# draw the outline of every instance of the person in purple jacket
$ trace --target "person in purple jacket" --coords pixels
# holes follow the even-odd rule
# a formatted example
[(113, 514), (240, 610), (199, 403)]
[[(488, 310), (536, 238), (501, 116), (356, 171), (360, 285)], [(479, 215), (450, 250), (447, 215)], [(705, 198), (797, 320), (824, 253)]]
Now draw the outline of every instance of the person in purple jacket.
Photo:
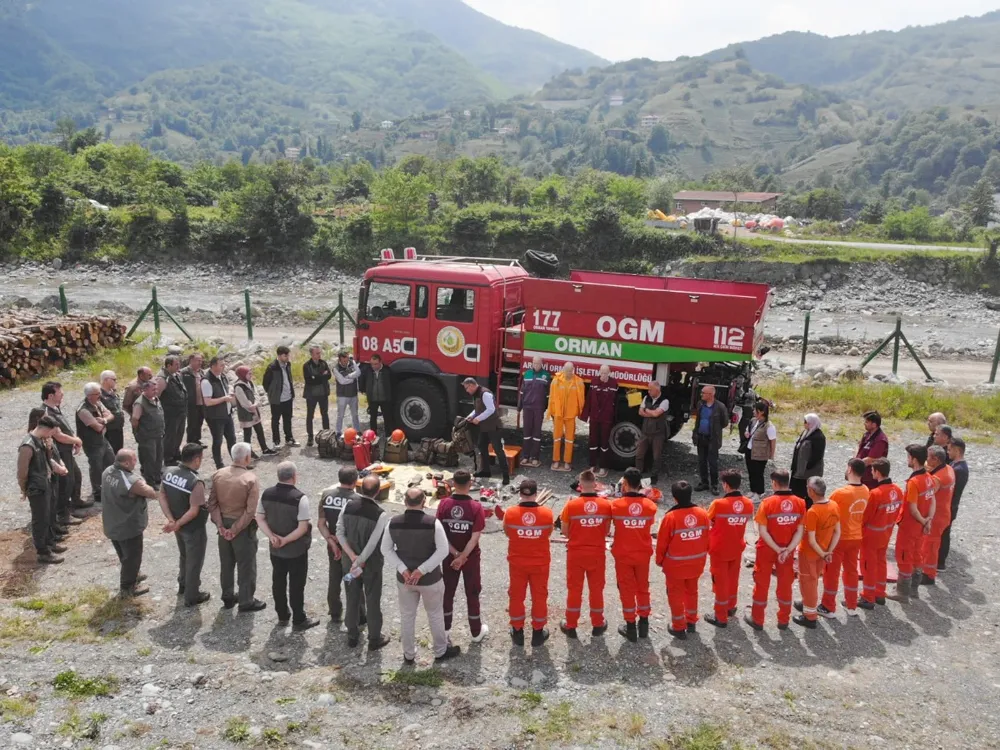
[(518, 401), (518, 410), (522, 412), (524, 442), (522, 456), (522, 465), (530, 467), (537, 467), (541, 465), (540, 459), (541, 435), (542, 425), (547, 407), (548, 393), (551, 378), (544, 368), (541, 357), (535, 357), (532, 362), (532, 367), (524, 371)]
[(597, 477), (606, 477), (608, 473), (609, 445), (610, 435), (615, 419), (619, 383), (610, 376), (610, 366), (602, 365), (599, 371), (599, 377), (590, 382), (585, 405), (582, 415), (582, 419), (589, 422), (589, 439), (588, 443), (590, 467)]

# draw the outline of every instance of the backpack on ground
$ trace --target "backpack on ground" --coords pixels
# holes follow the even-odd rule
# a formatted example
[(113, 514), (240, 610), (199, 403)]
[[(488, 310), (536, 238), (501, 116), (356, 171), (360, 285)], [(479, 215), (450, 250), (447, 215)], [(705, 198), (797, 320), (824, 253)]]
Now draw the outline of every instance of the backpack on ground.
[(316, 442), (318, 457), (326, 459), (337, 459), (341, 452), (342, 444), (340, 438), (335, 430), (322, 430), (316, 436)]

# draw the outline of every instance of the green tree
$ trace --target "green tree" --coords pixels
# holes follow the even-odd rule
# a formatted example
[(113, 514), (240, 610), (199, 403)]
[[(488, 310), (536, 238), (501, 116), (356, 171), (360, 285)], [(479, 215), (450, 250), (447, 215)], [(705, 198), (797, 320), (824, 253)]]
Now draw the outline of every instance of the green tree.
[(885, 216), (885, 205), (881, 199), (876, 198), (867, 202), (862, 210), (859, 217), (862, 222), (866, 224), (875, 225), (881, 224)]
[(426, 215), (427, 201), (432, 188), (430, 180), (423, 174), (411, 175), (399, 169), (391, 169), (385, 171), (375, 182), (373, 189), (373, 212), (376, 231), (383, 234), (409, 233), (412, 224)]
[(649, 182), (646, 187), (646, 200), (648, 208), (661, 211), (665, 214), (670, 214), (673, 209), (673, 197), (676, 191), (676, 187), (672, 180), (665, 178), (659, 178)]
[(58, 120), (55, 125), (54, 132), (59, 137), (59, 147), (69, 153), (72, 139), (77, 130), (76, 122), (71, 118), (65, 117)]
[(499, 200), (502, 188), (504, 168), (498, 157), (488, 157), (477, 159), (462, 157), (454, 163), (449, 173), (447, 180), (453, 199), (460, 208), (471, 203), (492, 202)]
[(977, 227), (986, 226), (996, 214), (996, 205), (994, 199), (994, 187), (988, 178), (983, 177), (977, 182), (969, 193), (963, 208), (970, 222)]
[(663, 124), (656, 124), (653, 128), (647, 143), (648, 149), (659, 157), (669, 152), (670, 146), (669, 132)]
[(38, 196), (32, 189), (26, 173), (12, 157), (0, 155), (0, 248), (14, 240), (21, 232), (27, 228), (34, 210), (38, 203)]
[(352, 126), (352, 130), (356, 132), (361, 129), (362, 119), (362, 114), (358, 111), (354, 111), (351, 116)]

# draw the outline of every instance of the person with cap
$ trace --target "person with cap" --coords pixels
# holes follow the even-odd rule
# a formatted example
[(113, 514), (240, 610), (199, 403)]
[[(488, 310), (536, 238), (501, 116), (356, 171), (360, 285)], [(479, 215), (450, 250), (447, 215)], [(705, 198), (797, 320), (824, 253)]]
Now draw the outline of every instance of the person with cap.
[(58, 564), (64, 561), (59, 555), (67, 549), (58, 543), (62, 537), (62, 533), (57, 535), (52, 498), (55, 490), (53, 475), (66, 471), (65, 467), (55, 459), (55, 454), (50, 454), (46, 444), (58, 427), (58, 423), (52, 416), (40, 415), (36, 423), (22, 440), (18, 448), (17, 463), (17, 478), (22, 497), (28, 501), (31, 515), (31, 534), (38, 562), (44, 564)]
[(843, 578), (844, 598), (843, 603), (849, 616), (856, 616), (859, 593), (859, 560), (863, 544), (864, 520), (871, 491), (861, 481), (867, 466), (857, 458), (849, 460), (845, 475), (846, 485), (832, 492), (829, 497), (831, 504), (839, 510), (841, 529), (839, 542), (834, 549), (831, 560), (825, 565), (823, 577), (823, 596), (817, 610), (819, 615), (828, 618), (835, 617), (839, 580)]
[(323, 431), (330, 429), (329, 410), (330, 381), (332, 377), (332, 371), (328, 364), (322, 357), (322, 348), (315, 344), (309, 347), (309, 357), (302, 366), (303, 384), (303, 394), (306, 400), (306, 412), (307, 446), (312, 446), (314, 442), (314, 435), (313, 424), (316, 408), (319, 408)]
[(111, 541), (120, 562), (120, 597), (129, 598), (148, 593), (149, 589), (142, 581), (146, 578), (140, 572), (143, 556), (144, 540), (143, 536), (148, 523), (147, 501), (157, 499), (157, 493), (142, 477), (135, 473), (137, 460), (134, 452), (125, 448), (117, 453), (115, 463), (106, 469), (102, 477), (102, 496), (103, 504), (102, 521), (104, 534)]
[(449, 552), (443, 563), (444, 590), (444, 625), (450, 641), (450, 633), (452, 628), (454, 600), (460, 577), (463, 581), (471, 639), (475, 643), (481, 642), (488, 632), (488, 626), (481, 620), (480, 595), (482, 588), (480, 538), (486, 527), (486, 517), (481, 503), (470, 496), (472, 477), (465, 469), (459, 469), (453, 474), (451, 494), (439, 501), (436, 516), (443, 526), (448, 540)]
[(105, 436), (112, 449), (114, 456), (124, 446), (124, 427), (127, 420), (124, 414), (121, 400), (117, 392), (117, 374), (111, 370), (105, 370), (100, 375), (99, 380), (101, 388), (100, 401), (113, 418), (106, 424)]
[(108, 426), (114, 423), (114, 418), (101, 401), (101, 386), (94, 382), (84, 385), (84, 399), (76, 413), (76, 431), (83, 444), (83, 452), (87, 457), (90, 481), (94, 502), (101, 503), (101, 487), (103, 471), (114, 462), (115, 453), (106, 437)]
[(955, 475), (955, 486), (951, 506), (951, 514), (950, 523), (942, 535), (937, 567), (938, 573), (946, 570), (947, 557), (950, 551), (951, 531), (958, 514), (959, 504), (969, 479), (969, 468), (965, 459), (966, 443), (962, 438), (954, 436), (948, 447), (949, 463)]
[(577, 639), (577, 628), (582, 606), (582, 595), (585, 578), (588, 587), (590, 616), (593, 637), (603, 636), (607, 629), (607, 621), (604, 614), (604, 591), (606, 579), (606, 539), (611, 527), (612, 503), (605, 497), (598, 495), (596, 489), (597, 481), (593, 471), (585, 470), (578, 477), (579, 496), (571, 498), (564, 504), (560, 516), (561, 533), (568, 539), (566, 570), (567, 592), (565, 618), (560, 624), (560, 631), (569, 638)]
[[(341, 597), (341, 589), (344, 585), (344, 576), (350, 571), (350, 559), (344, 554), (336, 536), (336, 532), (339, 516), (349, 502), (353, 500), (360, 500), (360, 496), (356, 491), (357, 482), (359, 473), (355, 467), (345, 465), (340, 468), (338, 474), (338, 484), (322, 490), (318, 520), (318, 526), (321, 537), (325, 540), (329, 564), (329, 571), (327, 591), (328, 612), (332, 623), (340, 624), (343, 620), (343, 603)], [(363, 625), (366, 621), (363, 598), (359, 603), (360, 612), (359, 621)]]
[(137, 446), (141, 473), (146, 482), (155, 489), (159, 489), (162, 477), (164, 450), (165, 420), (162, 405), (157, 395), (157, 385), (152, 379), (141, 383), (141, 394), (135, 401), (131, 410), (131, 422), (133, 433)]
[(180, 356), (168, 355), (164, 360), (164, 364), (160, 374), (153, 380), (157, 385), (157, 394), (163, 409), (164, 421), (163, 457), (165, 465), (174, 465), (178, 462), (181, 445), (184, 438), (188, 404), (187, 388), (180, 372), (181, 366)]
[(884, 605), (886, 601), (887, 573), (886, 553), (903, 504), (904, 492), (890, 478), (891, 465), (887, 458), (876, 458), (869, 467), (876, 482), (875, 488), (871, 489), (862, 522), (862, 532), (861, 563), (863, 586), (858, 606), (867, 610), (873, 610), (876, 604)]
[(390, 434), (393, 430), (394, 421), (392, 417), (392, 384), (390, 371), (385, 367), (381, 357), (377, 354), (372, 354), (370, 361), (370, 365), (364, 378), (364, 390), (368, 405), (368, 413), (371, 431), (378, 432), (378, 416), (381, 411), (386, 435)]
[(889, 441), (882, 429), (882, 419), (880, 413), (876, 411), (868, 411), (863, 416), (865, 433), (861, 440), (855, 457), (863, 461), (867, 466), (861, 482), (872, 491), (878, 484), (871, 469), (874, 462), (879, 459), (888, 457), (889, 447)]
[(730, 617), (737, 613), (737, 606), (741, 559), (746, 546), (745, 537), (746, 529), (753, 517), (754, 507), (753, 500), (740, 492), (742, 477), (738, 470), (728, 469), (719, 473), (724, 493), (723, 497), (713, 500), (708, 510), (708, 516), (711, 527), (709, 534), (709, 557), (714, 596), (714, 613), (703, 618), (710, 624), (719, 628), (726, 628)]
[(663, 445), (668, 437), (669, 401), (656, 380), (650, 382), (646, 393), (643, 397), (639, 407), (639, 415), (642, 419), (641, 431), (636, 454), (636, 466), (642, 472), (650, 447), (652, 451), (652, 461), (650, 471), (650, 479), (653, 486), (658, 483)]
[(350, 561), (350, 581), (347, 585), (345, 623), (348, 635), (348, 647), (358, 647), (363, 608), (368, 628), (368, 651), (375, 651), (383, 648), (391, 641), (382, 632), (383, 621), (381, 603), (384, 560), (380, 545), (389, 518), (377, 500), (381, 485), (380, 477), (370, 474), (362, 480), (360, 496), (350, 500), (338, 516), (336, 530), (337, 539), (342, 551)]
[(928, 451), (926, 467), (935, 483), (935, 511), (929, 534), (924, 535), (922, 541), (922, 574), (920, 578), (920, 585), (935, 585), (941, 544), (943, 535), (950, 525), (952, 514), (952, 506), (956, 481), (956, 475), (953, 469), (948, 463), (946, 450), (939, 445), (933, 445)]
[(252, 381), (252, 369), (244, 364), (235, 368), (237, 380), (233, 387), (232, 394), (235, 398), (236, 416), (243, 433), (243, 442), (250, 444), (255, 433), (263, 455), (276, 455), (277, 451), (267, 445), (260, 409), (257, 399), (256, 387)]
[(912, 473), (906, 482), (903, 508), (900, 512), (895, 547), (898, 574), (895, 591), (886, 598), (905, 603), (917, 595), (922, 562), (923, 535), (930, 534), (936, 509), (936, 483), (926, 469), (928, 450), (923, 444), (914, 443), (907, 446), (907, 465)]
[(291, 620), (293, 631), (304, 631), (319, 625), (318, 619), (308, 617), (305, 611), (305, 587), (308, 576), (308, 552), (312, 541), (309, 499), (296, 485), (297, 469), (294, 463), (285, 460), (276, 467), (277, 484), (263, 491), (256, 512), (256, 520), (263, 535), (269, 540), (272, 571), (272, 592), (279, 625), (285, 625)]
[(133, 406), (135, 402), (142, 394), (142, 387), (145, 382), (152, 381), (154, 377), (152, 369), (147, 366), (143, 366), (138, 368), (136, 377), (126, 385), (123, 395), (122, 404), (122, 408), (126, 414), (131, 415)]
[(929, 448), (935, 444), (937, 431), (940, 426), (947, 424), (947, 418), (942, 412), (936, 412), (929, 415), (926, 422), (929, 432), (925, 447)]
[(201, 577), (207, 545), (206, 525), (209, 516), (204, 481), (198, 476), (205, 448), (197, 443), (188, 443), (181, 449), (178, 464), (165, 470), (159, 494), (159, 505), (167, 522), (162, 532), (174, 534), (179, 553), (178, 596), (183, 596), (185, 605), (189, 607), (197, 606), (210, 600), (210, 594), (201, 589)]
[(549, 395), (548, 416), (553, 420), (553, 461), (551, 469), (555, 471), (571, 472), (577, 419), (582, 416), (585, 405), (585, 385), (582, 379), (576, 375), (573, 363), (567, 361), (561, 370), (553, 377)]
[(401, 637), (404, 663), (410, 666), (415, 665), (416, 653), (415, 625), (418, 607), (422, 601), (430, 626), (435, 664), (458, 656), (461, 652), (460, 647), (449, 644), (444, 617), (444, 596), (445, 586), (442, 575), (441, 564), (448, 554), (449, 544), (444, 528), (440, 521), (424, 512), (426, 498), (422, 489), (414, 487), (407, 489), (404, 496), (405, 512), (391, 519), (381, 539), (381, 551), (385, 560), (396, 572), (398, 601), (401, 623)]
[(501, 424), (493, 393), (479, 384), (474, 378), (468, 377), (462, 382), (466, 392), (473, 400), (473, 409), (465, 419), (474, 426), (478, 434), (479, 469), (474, 476), (481, 478), (491, 478), (489, 448), (492, 446), (502, 473), (504, 486), (510, 484), (509, 468), (500, 433)]
[(359, 367), (347, 350), (341, 349), (338, 353), (337, 361), (333, 371), (337, 401), (337, 407), (336, 430), (338, 435), (343, 435), (343, 425), (346, 413), (350, 409), (353, 429), (359, 434), (361, 430), (358, 414), (358, 408), (359, 379), (362, 373)]
[(692, 415), (696, 422), (691, 435), (698, 454), (700, 482), (694, 491), (700, 492), (711, 489), (714, 494), (718, 495), (719, 455), (722, 445), (724, 431), (730, 422), (729, 411), (723, 403), (717, 400), (715, 386), (706, 385), (701, 388), (701, 400), (694, 410)]
[(200, 352), (194, 352), (189, 356), (187, 365), (179, 370), (187, 392), (187, 443), (202, 443), (202, 430), (205, 418), (204, 409), (204, 398), (201, 384), (205, 374), (203, 369), (204, 357)]
[(805, 501), (807, 510), (811, 505), (811, 499), (807, 487), (808, 479), (817, 476), (822, 476), (824, 472), (824, 460), (826, 445), (826, 438), (821, 428), (821, 422), (819, 416), (813, 412), (805, 415), (803, 425), (803, 429), (794, 445), (791, 463), (791, 481), (790, 488), (794, 493)]
[(294, 447), (299, 445), (294, 439), (292, 433), (292, 420), (295, 391), (290, 360), (290, 349), (286, 346), (277, 346), (276, 357), (266, 368), (263, 378), (263, 387), (267, 393), (270, 406), (272, 439), (274, 446), (278, 447), (281, 442), (281, 428), (283, 428), (286, 446)]
[(231, 455), (236, 443), (235, 431), (232, 418), (233, 405), (236, 399), (231, 390), (228, 377), (224, 374), (225, 362), (216, 355), (210, 361), (208, 370), (204, 374), (200, 386), (202, 393), (203, 413), (212, 437), (212, 456), (217, 469), (223, 469), (222, 446), (224, 440)]
[[(210, 517), (217, 529), (220, 566), (221, 599), (224, 607), (230, 609), (238, 604), (240, 612), (251, 613), (265, 609), (266, 603), (255, 598), (257, 578), (257, 524), (255, 518), (260, 496), (259, 480), (250, 467), (252, 452), (249, 443), (235, 443), (232, 449), (232, 465), (217, 470), (212, 477), (208, 505)], [(238, 595), (235, 589), (234, 570), (238, 573)]]
[(671, 612), (671, 625), (667, 631), (676, 638), (685, 639), (688, 632), (695, 632), (698, 619), (698, 582), (706, 564), (709, 547), (709, 519), (706, 511), (692, 502), (692, 488), (688, 482), (680, 481), (673, 484), (671, 489), (675, 504), (663, 517), (658, 532), (655, 557), (657, 566), (662, 568), (665, 575), (668, 601)]
[(531, 367), (523, 372), (519, 389), (518, 408), (523, 417), (523, 444), (522, 464), (527, 467), (539, 467), (541, 452), (541, 432), (547, 406), (549, 386), (551, 378), (545, 368), (541, 356), (534, 356)]
[(587, 391), (585, 404), (581, 419), (590, 423), (588, 446), (590, 469), (599, 478), (607, 477), (608, 472), (609, 450), (611, 430), (615, 422), (618, 399), (618, 381), (610, 376), (610, 366), (601, 364), (598, 377), (590, 381)]
[(631, 642), (648, 637), (651, 608), (650, 589), (650, 562), (653, 552), (651, 531), (657, 515), (657, 504), (642, 493), (642, 477), (638, 468), (631, 467), (625, 470), (621, 483), (622, 495), (611, 502), (611, 513), (614, 531), (611, 551), (614, 559), (617, 584), (622, 604), (624, 622), (618, 628), (618, 633)]
[(75, 459), (83, 447), (82, 439), (76, 436), (69, 420), (62, 412), (61, 407), (64, 397), (64, 393), (61, 383), (50, 381), (41, 386), (42, 413), (51, 417), (59, 424), (58, 429), (52, 433), (52, 441), (58, 453), (59, 458), (67, 473), (59, 475), (54, 500), (57, 521), (63, 525), (71, 524), (71, 515), (79, 519), (94, 502), (82, 499), (82, 473)]

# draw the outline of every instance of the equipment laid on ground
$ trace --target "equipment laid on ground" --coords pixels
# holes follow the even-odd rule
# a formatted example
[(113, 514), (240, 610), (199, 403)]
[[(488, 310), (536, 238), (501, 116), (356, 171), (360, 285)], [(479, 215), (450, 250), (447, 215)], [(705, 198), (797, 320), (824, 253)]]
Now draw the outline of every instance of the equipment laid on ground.
[[(634, 463), (642, 420), (637, 413), (642, 392), (653, 378), (660, 382), (669, 400), (669, 430), (672, 437), (689, 418), (704, 385), (716, 386), (718, 399), (731, 409), (751, 398), (752, 361), (763, 340), (764, 321), (772, 296), (765, 284), (636, 275), (595, 271), (572, 271), (568, 280), (533, 278), (519, 261), (484, 258), (427, 256), (398, 260), (387, 249), (380, 264), (368, 270), (362, 287), (354, 350), (360, 362), (377, 353), (392, 373), (393, 387), (392, 419), (414, 444), (426, 438), (445, 438), (450, 425), (473, 410), (471, 400), (460, 383), (469, 376), (493, 392), (499, 408), (516, 408), (522, 373), (537, 355), (550, 373), (571, 362), (586, 383), (597, 377), (601, 365), (608, 365), (620, 387), (617, 413), (609, 441), (615, 466), (623, 467)], [(454, 454), (471, 453), (475, 443), (471, 437), (452, 435)], [(530, 256), (531, 269), (553, 270), (559, 263), (536, 253)]]
[(400, 464), (409, 462), (409, 442), (401, 430), (396, 430), (392, 434), (385, 447), (384, 454), (384, 461), (390, 463)]
[(343, 447), (343, 443), (335, 430), (329, 429), (320, 431), (316, 436), (317, 453), (320, 458), (335, 459), (341, 455)]

